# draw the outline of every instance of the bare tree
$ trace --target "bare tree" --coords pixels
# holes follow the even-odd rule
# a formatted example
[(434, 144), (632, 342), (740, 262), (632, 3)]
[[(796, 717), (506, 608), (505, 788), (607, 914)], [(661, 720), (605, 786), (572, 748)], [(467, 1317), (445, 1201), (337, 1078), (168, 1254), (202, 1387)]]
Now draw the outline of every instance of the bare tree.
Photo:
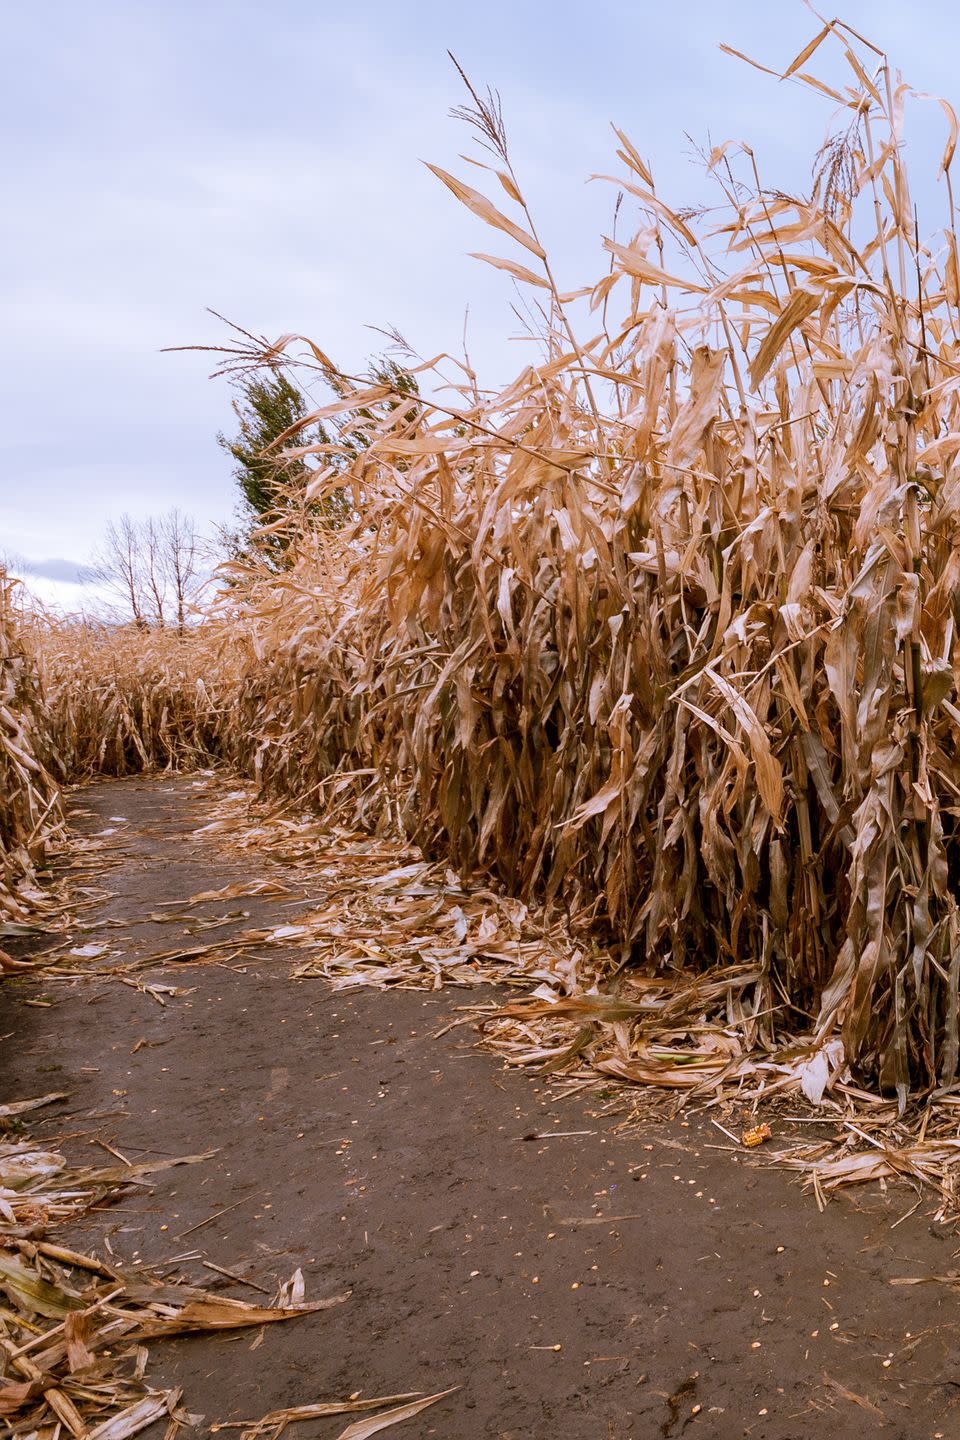
[(137, 628), (146, 628), (148, 623), (144, 613), (143, 560), (138, 525), (125, 512), (117, 522), (111, 521), (107, 528), (103, 543), (93, 559), (92, 569), (95, 576), (108, 591), (115, 596), (122, 610), (127, 610)]
[(179, 632), (183, 633), (205, 579), (203, 546), (192, 518), (175, 509), (164, 516), (135, 521), (126, 513), (108, 526), (103, 543), (94, 557), (93, 572), (102, 585), (115, 597), (120, 614), (140, 628), (165, 628), (173, 615)]
[(166, 583), (163, 535), (163, 522), (152, 516), (144, 520), (138, 528), (141, 552), (143, 581), (151, 610), (159, 629), (166, 626)]
[(197, 599), (199, 589), (203, 582), (202, 564), (203, 550), (193, 519), (174, 508), (164, 518), (161, 529), (166, 578), (175, 612), (178, 631), (183, 634), (188, 612)]

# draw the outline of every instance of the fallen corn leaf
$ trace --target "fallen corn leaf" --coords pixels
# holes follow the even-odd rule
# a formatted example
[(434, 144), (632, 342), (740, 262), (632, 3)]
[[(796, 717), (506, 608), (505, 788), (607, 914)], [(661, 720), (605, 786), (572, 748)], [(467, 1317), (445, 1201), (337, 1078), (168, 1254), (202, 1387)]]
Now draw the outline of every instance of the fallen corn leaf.
[(356, 1421), (341, 1433), (337, 1440), (366, 1440), (370, 1436), (414, 1416), (462, 1387), (456, 1386), (425, 1398), (402, 1405), (366, 1420)]

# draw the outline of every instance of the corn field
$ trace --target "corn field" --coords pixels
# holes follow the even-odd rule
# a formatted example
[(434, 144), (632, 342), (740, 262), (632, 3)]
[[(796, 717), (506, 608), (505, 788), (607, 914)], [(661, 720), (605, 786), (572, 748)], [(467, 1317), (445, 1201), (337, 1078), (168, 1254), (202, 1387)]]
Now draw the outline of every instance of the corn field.
[[(956, 697), (960, 508), (960, 279), (950, 177), (958, 124), (949, 105), (940, 178), (947, 224), (932, 243), (920, 243), (900, 131), (907, 87), (895, 86), (883, 55), (835, 21), (808, 44), (786, 72), (837, 108), (839, 128), (818, 156), (810, 195), (790, 195), (766, 185), (746, 147), (719, 146), (705, 159), (722, 209), (705, 215), (668, 204), (637, 148), (618, 130), (616, 190), (639, 222), (630, 238), (607, 238), (599, 280), (562, 294), (513, 166), (497, 98), (472, 91), (462, 115), (481, 145), (497, 200), (438, 169), (453, 195), (510, 244), (510, 256), (480, 255), (525, 289), (542, 317), (542, 355), (499, 392), (486, 391), (463, 359), (415, 364), (421, 398), (344, 374), (310, 341), (224, 347), (223, 368), (289, 364), (309, 382), (332, 381), (335, 398), (308, 417), (341, 426), (344, 445), (314, 447), (284, 436), (283, 454), (316, 464), (306, 501), (348, 484), (355, 520), (340, 532), (291, 518), (286, 570), (238, 572), (222, 614), (181, 640), (50, 627), (38, 645), (51, 750), (61, 779), (224, 759), (275, 793), (402, 833), (466, 875), (485, 871), (527, 904), (567, 910), (609, 951), (609, 984), (622, 972), (668, 975), (695, 996), (706, 972), (713, 1003), (749, 1048), (817, 1050), (837, 1041), (863, 1080), (901, 1098), (956, 1083), (960, 1064), (960, 712)], [(52, 792), (31, 787), (4, 748), (4, 854), (15, 858)], [(850, 84), (837, 90), (804, 68), (839, 43)], [(33, 701), (5, 662), (6, 706), (29, 718)]]
[[(36, 870), (43, 861), (47, 842), (61, 822), (60, 796), (58, 787), (43, 764), (42, 751), (45, 740), (45, 718), (33, 658), (23, 641), (23, 625), (16, 594), (17, 586), (0, 571), (0, 941), (4, 934), (4, 925), (18, 926), (43, 899), (37, 885)], [(0, 973), (4, 968), (4, 950), (0, 944)]]
[(75, 783), (97, 774), (124, 775), (160, 769), (182, 769), (209, 763), (218, 753), (222, 722), (221, 672), (228, 670), (221, 657), (232, 653), (219, 627), (208, 623), (186, 638), (173, 629), (140, 630), (133, 626), (109, 628), (90, 623), (77, 624), (48, 618), (35, 631), (35, 648), (45, 696), (46, 735), (51, 767), (62, 781)]

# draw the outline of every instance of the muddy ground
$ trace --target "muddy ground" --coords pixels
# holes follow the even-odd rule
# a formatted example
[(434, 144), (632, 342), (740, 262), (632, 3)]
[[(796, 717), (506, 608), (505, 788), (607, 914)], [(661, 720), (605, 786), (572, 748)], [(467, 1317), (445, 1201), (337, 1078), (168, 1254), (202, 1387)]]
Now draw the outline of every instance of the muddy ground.
[[(186, 1338), (150, 1347), (153, 1383), (183, 1384), (187, 1409), (204, 1414), (201, 1430), (277, 1407), (348, 1396), (463, 1388), (397, 1430), (398, 1436), (514, 1440), (637, 1440), (676, 1435), (784, 1440), (960, 1436), (960, 1297), (948, 1284), (892, 1286), (891, 1279), (958, 1270), (956, 1232), (932, 1221), (936, 1200), (903, 1186), (834, 1200), (823, 1215), (787, 1174), (740, 1153), (704, 1117), (626, 1127), (595, 1094), (569, 1098), (473, 1049), (469, 1028), (438, 1033), (477, 992), (335, 992), (322, 981), (290, 979), (297, 954), (150, 969), (140, 977), (189, 989), (166, 1004), (113, 978), (0, 985), (0, 1096), (9, 1101), (63, 1088), (71, 1097), (30, 1128), (46, 1140), (69, 1135), (68, 1151), (107, 1162), (100, 1140), (135, 1160), (216, 1149), (214, 1158), (158, 1176), (149, 1190), (89, 1216), (67, 1241), (135, 1263), (173, 1267), (194, 1281), (252, 1301), (263, 1296), (202, 1266), (206, 1259), (270, 1291), (302, 1266), (308, 1300), (350, 1290), (340, 1307), (234, 1339)], [(111, 897), (87, 910), (77, 944), (106, 941), (128, 959), (177, 945), (184, 927), (144, 921), (166, 903), (249, 876), (251, 864), (198, 834), (215, 792), (190, 777), (100, 783), (75, 796), (76, 826), (90, 834), (113, 830), (102, 884)], [(296, 915), (290, 899), (209, 902), (193, 913), (250, 912), (230, 922), (239, 930)], [(293, 1437), (337, 1437), (343, 1420), (296, 1426)]]

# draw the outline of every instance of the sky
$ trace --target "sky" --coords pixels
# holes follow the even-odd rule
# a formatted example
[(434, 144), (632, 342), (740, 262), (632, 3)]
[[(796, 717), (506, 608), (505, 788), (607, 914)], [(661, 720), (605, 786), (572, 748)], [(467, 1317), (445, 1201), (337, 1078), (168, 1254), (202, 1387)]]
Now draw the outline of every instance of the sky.
[[(588, 177), (617, 170), (610, 122), (620, 125), (654, 167), (660, 193), (676, 206), (703, 200), (707, 193), (694, 148), (729, 138), (752, 143), (765, 181), (786, 189), (809, 189), (812, 158), (834, 119), (830, 102), (749, 68), (719, 51), (721, 41), (781, 70), (820, 27), (801, 0), (688, 0), (669, 6), (658, 0), (488, 0), (481, 6), (419, 0), (350, 6), (328, 0), (36, 0), (5, 8), (0, 78), (4, 220), (0, 230), (0, 310), (5, 338), (0, 389), (0, 555), (14, 556), (42, 597), (73, 609), (86, 588), (75, 582), (111, 519), (184, 510), (204, 526), (231, 521), (236, 488), (215, 435), (233, 425), (227, 381), (210, 379), (213, 357), (163, 347), (226, 342), (229, 333), (210, 309), (260, 334), (308, 334), (346, 370), (359, 369), (387, 343), (372, 327), (394, 326), (425, 356), (466, 346), (484, 384), (504, 384), (531, 355), (512, 310), (512, 281), (468, 256), (474, 249), (508, 255), (510, 243), (465, 211), (421, 162), (429, 160), (477, 184), (480, 173), (461, 160), (470, 136), (447, 112), (465, 99), (448, 48), (479, 86), (499, 89), (515, 165), (563, 289), (596, 279), (604, 267), (602, 236), (609, 233), (614, 187)], [(847, 0), (842, 17), (881, 46), (917, 89), (944, 95), (960, 108), (960, 9), (950, 0)], [(933, 181), (945, 130), (939, 107), (917, 102), (908, 112), (907, 140), (925, 159), (913, 181), (927, 230), (944, 223), (946, 200)], [(821, 51), (817, 71), (840, 79), (842, 61)]]

